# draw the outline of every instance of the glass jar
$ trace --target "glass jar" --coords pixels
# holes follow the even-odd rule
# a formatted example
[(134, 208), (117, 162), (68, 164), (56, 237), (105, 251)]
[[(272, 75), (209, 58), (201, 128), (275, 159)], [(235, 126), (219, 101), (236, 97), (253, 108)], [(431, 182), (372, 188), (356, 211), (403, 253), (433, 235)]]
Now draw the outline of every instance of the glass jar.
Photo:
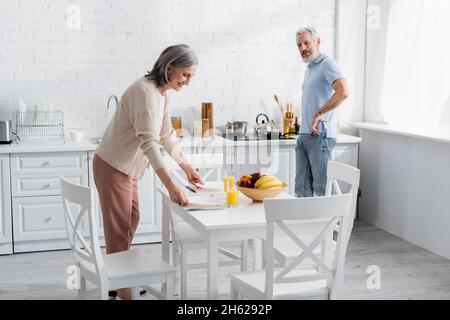
[(182, 122), (182, 118), (178, 116), (174, 117), (171, 117), (171, 120), (172, 126), (176, 133), (177, 137), (179, 137), (181, 136)]
[(208, 131), (210, 131), (209, 124), (209, 119), (202, 119), (202, 137), (208, 137), (210, 132)]

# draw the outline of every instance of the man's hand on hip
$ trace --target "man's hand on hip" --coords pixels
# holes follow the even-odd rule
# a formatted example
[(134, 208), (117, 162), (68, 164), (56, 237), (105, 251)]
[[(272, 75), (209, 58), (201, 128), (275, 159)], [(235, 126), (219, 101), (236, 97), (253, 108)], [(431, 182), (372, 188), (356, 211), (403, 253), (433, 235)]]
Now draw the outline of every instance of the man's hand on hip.
[(320, 135), (320, 133), (319, 124), (322, 122), (326, 122), (326, 120), (322, 119), (320, 113), (316, 113), (313, 119), (311, 127), (311, 135), (316, 136)]

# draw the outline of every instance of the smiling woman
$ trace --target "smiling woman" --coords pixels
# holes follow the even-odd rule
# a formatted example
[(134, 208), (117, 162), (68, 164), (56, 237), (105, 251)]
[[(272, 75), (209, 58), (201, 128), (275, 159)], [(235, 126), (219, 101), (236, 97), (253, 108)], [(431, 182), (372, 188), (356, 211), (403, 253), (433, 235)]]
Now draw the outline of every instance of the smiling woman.
[[(167, 100), (167, 92), (171, 89), (179, 91), (184, 85), (188, 85), (192, 77), (195, 73), (198, 60), (195, 54), (187, 45), (182, 44), (168, 47), (163, 51), (150, 72), (129, 86), (123, 94), (93, 159), (93, 173), (100, 200), (107, 253), (111, 253), (128, 250), (133, 239), (139, 220), (138, 186), (137, 181), (144, 175), (145, 169), (151, 165), (168, 191), (172, 201), (181, 205), (187, 205), (187, 199), (183, 190), (175, 184), (170, 175), (168, 168), (161, 155), (159, 144), (161, 144), (167, 152), (177, 163), (186, 174), (189, 182), (193, 184), (203, 183), (203, 179), (184, 157), (177, 143), (170, 116)], [(123, 299), (131, 299), (131, 289), (126, 288), (118, 290), (119, 297)]]
[(146, 78), (155, 81), (158, 87), (164, 87), (168, 85), (173, 89), (181, 88), (181, 85), (188, 84), (191, 78), (196, 73), (196, 65), (198, 65), (198, 59), (192, 50), (187, 45), (182, 44), (174, 46), (171, 46), (165, 49), (155, 63), (153, 69), (145, 75)]

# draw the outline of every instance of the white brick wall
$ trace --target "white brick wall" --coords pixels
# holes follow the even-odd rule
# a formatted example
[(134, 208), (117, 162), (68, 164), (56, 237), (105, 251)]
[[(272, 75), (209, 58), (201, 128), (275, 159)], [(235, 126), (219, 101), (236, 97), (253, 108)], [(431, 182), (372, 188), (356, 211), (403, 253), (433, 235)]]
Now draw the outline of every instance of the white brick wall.
[[(18, 109), (18, 100), (20, 96), (31, 106), (46, 99), (53, 102), (54, 107), (64, 111), (66, 128), (85, 128), (88, 137), (98, 137), (104, 129), (106, 102), (110, 94), (121, 95), (128, 85), (148, 71), (160, 53), (166, 46), (178, 43), (186, 43), (196, 51), (200, 61), (198, 72), (191, 85), (178, 93), (171, 92), (171, 109), (173, 115), (182, 115), (184, 127), (190, 127), (193, 116), (198, 118), (201, 101), (212, 101), (215, 107), (216, 125), (222, 125), (228, 120), (248, 120), (252, 126), (257, 113), (266, 112), (271, 116), (274, 109), (273, 94), (277, 93), (283, 101), (292, 100), (297, 108), (305, 65), (301, 61), (295, 45), (295, 32), (299, 27), (310, 24), (316, 27), (322, 35), (322, 51), (334, 57), (335, 25), (335, 0), (150, 0), (1, 0), (0, 5), (0, 111), (13, 111)], [(71, 4), (81, 7), (81, 30), (69, 30), (66, 24), (67, 9)]]

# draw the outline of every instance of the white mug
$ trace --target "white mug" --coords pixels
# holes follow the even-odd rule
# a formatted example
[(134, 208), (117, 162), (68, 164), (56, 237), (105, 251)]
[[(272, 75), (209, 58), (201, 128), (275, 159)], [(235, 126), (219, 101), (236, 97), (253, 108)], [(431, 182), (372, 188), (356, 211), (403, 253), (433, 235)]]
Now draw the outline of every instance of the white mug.
[(69, 134), (71, 141), (77, 142), (82, 140), (84, 133), (83, 131), (70, 131)]

